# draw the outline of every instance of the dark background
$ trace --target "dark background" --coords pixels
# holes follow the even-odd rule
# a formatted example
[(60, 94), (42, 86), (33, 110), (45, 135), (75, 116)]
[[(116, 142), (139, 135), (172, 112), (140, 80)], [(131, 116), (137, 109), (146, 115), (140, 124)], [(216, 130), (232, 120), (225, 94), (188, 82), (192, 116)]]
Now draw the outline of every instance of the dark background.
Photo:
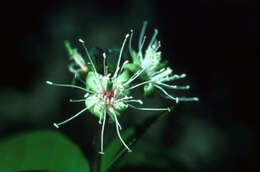
[[(150, 142), (153, 148), (170, 150), (173, 146), (176, 150), (168, 154), (173, 154), (183, 166), (181, 170), (194, 171), (240, 171), (255, 170), (257, 166), (257, 152), (258, 146), (256, 142), (257, 135), (256, 130), (258, 126), (258, 95), (257, 52), (256, 35), (257, 27), (257, 4), (243, 0), (228, 0), (220, 1), (214, 0), (154, 1), (107, 1), (103, 0), (93, 1), (73, 0), (61, 1), (44, 1), (9, 1), (1, 4), (1, 40), (0, 121), (0, 138), (27, 130), (52, 128), (53, 121), (59, 121), (80, 110), (84, 105), (72, 104), (68, 103), (68, 98), (80, 96), (76, 91), (59, 88), (52, 88), (45, 85), (46, 80), (69, 83), (73, 75), (67, 71), (68, 55), (64, 47), (64, 40), (69, 40), (74, 47), (79, 47), (78, 38), (83, 36), (90, 48), (97, 46), (107, 48), (120, 47), (125, 34), (133, 28), (136, 34), (134, 40), (137, 41), (142, 24), (144, 20), (148, 21), (148, 35), (152, 35), (153, 29), (158, 27), (159, 31), (158, 37), (162, 43), (162, 53), (176, 73), (187, 73), (188, 77), (183, 81), (191, 85), (191, 89), (187, 95), (192, 96), (198, 96), (201, 100), (197, 103), (184, 103), (177, 106), (174, 112), (146, 135), (140, 145)], [(93, 127), (97, 127), (95, 117), (83, 116), (59, 130), (79, 145), (90, 161), (92, 156), (87, 156), (94, 153), (92, 149), (85, 146), (94, 138)], [(129, 126), (139, 120), (139, 116), (129, 117), (130, 122)], [(121, 120), (126, 123), (128, 119), (127, 115)], [(196, 140), (205, 140), (195, 145)], [(188, 159), (177, 155), (185, 155)]]

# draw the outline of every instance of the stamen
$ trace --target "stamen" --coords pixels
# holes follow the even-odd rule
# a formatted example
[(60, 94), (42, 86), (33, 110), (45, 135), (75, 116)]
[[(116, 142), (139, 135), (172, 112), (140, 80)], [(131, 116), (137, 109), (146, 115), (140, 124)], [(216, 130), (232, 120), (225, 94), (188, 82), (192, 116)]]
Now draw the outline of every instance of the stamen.
[(131, 48), (132, 43), (133, 31), (133, 29), (131, 29), (130, 32), (129, 45), (129, 51), (131, 54), (132, 50), (132, 46)]
[(62, 122), (58, 123), (53, 123), (53, 125), (57, 128), (59, 128), (59, 126), (64, 124), (70, 121), (78, 116), (91, 107), (92, 106), (88, 107), (87, 107), (82, 110), (73, 116), (66, 120)]
[(129, 61), (127, 59), (123, 64), (120, 70), (119, 74), (122, 73), (123, 70), (125, 65), (129, 63)]
[(97, 73), (97, 72), (93, 62), (89, 54), (87, 47), (85, 45), (85, 40), (84, 42), (81, 38), (77, 40), (79, 40), (79, 42), (81, 42), (86, 53), (88, 57), (88, 59), (89, 59), (93, 69), (96, 75)]
[(139, 75), (146, 69), (144, 68), (142, 69), (137, 71), (127, 82), (122, 85), (125, 86), (132, 82), (133, 81), (138, 77), (139, 77)]
[(176, 98), (172, 96), (168, 93), (166, 92), (168, 91), (166, 91), (161, 87), (157, 85), (154, 85), (155, 87), (159, 89), (167, 96), (171, 99), (175, 100), (177, 104), (179, 101), (199, 101), (199, 98), (197, 97), (185, 98), (187, 97), (176, 97)]
[(98, 153), (103, 154), (104, 154), (103, 149), (103, 142), (104, 138), (103, 140), (104, 136), (104, 132), (106, 117), (106, 111), (104, 111), (104, 115), (102, 127), (101, 134), (101, 151)]
[(199, 98), (197, 97), (193, 97), (189, 98), (185, 97), (179, 97), (179, 100), (182, 101), (199, 101)]
[(134, 97), (130, 96), (130, 97), (127, 96), (124, 97), (120, 99), (118, 99), (114, 102), (117, 102), (131, 99)]
[(153, 73), (152, 76), (152, 77), (157, 75), (157, 74), (161, 73), (167, 69), (165, 68), (163, 68), (158, 71)]
[(149, 83), (154, 82), (153, 80), (150, 80), (143, 82), (133, 86), (129, 88), (129, 90), (133, 89), (145, 84)]
[(119, 66), (121, 61), (122, 54), (124, 46), (129, 36), (129, 34), (126, 34), (126, 35), (121, 48), (118, 61), (116, 70), (113, 76), (113, 78), (116, 78), (119, 70)]
[(154, 84), (154, 86), (162, 91), (165, 95), (171, 99), (176, 101), (177, 104), (178, 102), (178, 98), (176, 98), (170, 95), (168, 92), (158, 85)]
[(138, 44), (139, 50), (140, 53), (142, 50), (142, 42), (145, 42), (143, 41), (144, 39), (144, 35), (147, 25), (147, 21), (144, 21), (143, 27), (142, 27), (140, 35)]
[(46, 81), (47, 84), (50, 85), (54, 86), (65, 87), (76, 88), (82, 90), (86, 92), (92, 93), (94, 93), (90, 91), (85, 89), (86, 88), (80, 87), (75, 85), (63, 84), (54, 83), (50, 81)]
[(179, 79), (185, 78), (186, 76), (186, 74), (184, 73), (180, 75), (174, 74), (174, 75), (169, 77), (167, 80), (169, 81), (173, 81)]
[(103, 115), (101, 114), (99, 117), (99, 119), (98, 123), (101, 124), (102, 124), (102, 119)]
[(161, 46), (161, 42), (159, 40), (156, 44), (157, 46), (153, 48), (156, 53), (157, 51), (160, 47)]
[(124, 101), (126, 103), (131, 102), (135, 102), (141, 104), (142, 104), (144, 103), (140, 100), (128, 100)]
[(184, 86), (170, 85), (163, 83), (156, 83), (158, 84), (166, 87), (171, 89), (182, 90), (186, 90), (190, 89), (190, 86), (188, 85)]
[(140, 47), (140, 51), (139, 51), (141, 54), (142, 50), (142, 49), (146, 39), (146, 36), (144, 34), (143, 41), (141, 43)]
[(87, 99), (79, 99), (77, 100), (69, 99), (70, 102), (83, 102)]
[(152, 111), (169, 111), (170, 113), (171, 109), (169, 107), (167, 108), (142, 108), (134, 106), (130, 104), (128, 104), (129, 106), (135, 109), (139, 110)]
[(125, 147), (128, 151), (128, 152), (132, 152), (130, 148), (129, 150), (129, 148), (125, 143), (121, 137), (119, 130), (119, 128), (118, 128), (120, 125), (117, 119), (116, 114), (113, 113), (115, 121), (117, 133), (120, 140)]
[(107, 75), (107, 71), (106, 68), (107, 70), (106, 65), (106, 54), (104, 52), (103, 55), (104, 59), (103, 57), (103, 63), (104, 73), (105, 77)]
[(148, 46), (149, 47), (151, 47), (154, 42), (156, 39), (157, 33), (158, 35), (158, 30), (156, 29), (155, 28), (153, 36)]

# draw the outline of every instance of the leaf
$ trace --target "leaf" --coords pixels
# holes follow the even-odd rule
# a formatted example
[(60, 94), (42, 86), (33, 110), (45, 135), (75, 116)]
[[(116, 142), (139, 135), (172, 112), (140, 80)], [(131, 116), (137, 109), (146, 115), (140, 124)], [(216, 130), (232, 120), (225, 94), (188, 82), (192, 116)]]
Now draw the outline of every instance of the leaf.
[[(101, 157), (101, 161), (100, 172), (104, 172), (109, 170), (116, 166), (116, 163), (117, 165), (119, 159), (123, 157), (123, 156), (127, 151), (122, 144), (118, 138), (117, 138), (111, 142), (107, 148), (105, 148), (105, 154)], [(134, 145), (144, 134), (151, 126), (151, 125), (160, 120), (168, 114), (169, 113), (168, 111), (153, 116), (146, 119), (142, 124), (137, 126), (133, 128), (128, 129), (121, 134), (121, 135), (123, 139), (130, 147)], [(173, 110), (173, 106), (169, 109)]]
[(4, 139), (0, 143), (0, 171), (6, 172), (21, 171), (34, 171), (38, 170), (60, 172), (86, 172), (90, 171), (88, 162), (78, 147), (64, 136), (57, 132), (45, 130), (43, 131), (32, 131), (21, 134)]

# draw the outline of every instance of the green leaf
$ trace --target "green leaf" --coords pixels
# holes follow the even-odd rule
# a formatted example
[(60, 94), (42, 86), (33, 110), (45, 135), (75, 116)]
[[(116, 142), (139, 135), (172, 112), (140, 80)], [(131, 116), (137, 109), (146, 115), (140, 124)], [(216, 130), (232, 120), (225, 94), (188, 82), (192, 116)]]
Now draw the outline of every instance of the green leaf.
[(19, 171), (42, 170), (52, 171), (59, 172), (86, 172), (90, 171), (88, 162), (85, 158), (80, 149), (73, 143), (64, 136), (57, 132), (45, 130), (43, 131), (32, 131), (6, 138), (0, 142), (0, 171), (7, 172)]
[[(117, 137), (116, 139), (111, 142), (108, 147), (105, 148), (105, 154), (101, 157), (101, 161), (100, 172), (106, 172), (104, 171), (112, 170), (116, 168), (118, 163), (118, 160), (123, 157), (123, 156), (127, 151), (124, 147), (121, 142)], [(152, 125), (160, 120), (164, 117), (170, 112), (167, 111), (162, 113), (161, 113), (148, 118), (140, 125), (136, 126), (136, 127), (128, 129), (121, 134), (121, 135), (123, 139), (128, 145), (131, 148), (144, 134)], [(173, 110), (173, 106), (169, 109)]]

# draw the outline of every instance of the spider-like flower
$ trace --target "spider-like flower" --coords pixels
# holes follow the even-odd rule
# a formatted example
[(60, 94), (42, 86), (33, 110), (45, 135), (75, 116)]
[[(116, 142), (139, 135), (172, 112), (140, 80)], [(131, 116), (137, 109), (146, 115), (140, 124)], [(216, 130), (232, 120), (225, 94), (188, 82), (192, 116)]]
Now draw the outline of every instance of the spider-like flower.
[(140, 99), (135, 99), (131, 96), (129, 96), (130, 92), (135, 86), (131, 86), (132, 82), (138, 77), (139, 77), (143, 70), (139, 70), (134, 74), (130, 77), (128, 70), (124, 70), (124, 66), (129, 62), (127, 60), (120, 66), (123, 49), (130, 34), (127, 34), (124, 40), (120, 51), (116, 69), (113, 75), (108, 72), (108, 68), (106, 64), (106, 55), (107, 54), (103, 53), (103, 64), (104, 74), (98, 73), (96, 69), (83, 40), (79, 39), (83, 46), (86, 52), (86, 54), (92, 67), (92, 71), (88, 72), (86, 80), (86, 88), (80, 87), (75, 85), (59, 84), (53, 83), (47, 80), (47, 84), (56, 86), (60, 86), (76, 88), (80, 89), (86, 92), (83, 99), (75, 100), (69, 100), (72, 102), (85, 102), (86, 107), (82, 110), (70, 118), (62, 122), (58, 123), (54, 123), (55, 127), (59, 128), (59, 126), (64, 124), (73, 119), (87, 110), (99, 118), (99, 123), (102, 124), (101, 135), (101, 149), (100, 153), (103, 154), (103, 141), (104, 131), (107, 115), (112, 119), (115, 123), (117, 134), (120, 140), (127, 150), (131, 152), (130, 148), (129, 148), (121, 137), (120, 134), (121, 125), (118, 121), (118, 117), (129, 107), (141, 110), (157, 110), (162, 111), (166, 110), (170, 111), (170, 108), (144, 108), (136, 107), (130, 103), (135, 103), (144, 104)]
[(155, 29), (154, 33), (144, 53), (143, 52), (143, 47), (146, 39), (145, 32), (147, 26), (147, 22), (145, 21), (142, 28), (139, 39), (138, 46), (138, 51), (133, 50), (131, 46), (132, 42), (133, 30), (131, 30), (131, 34), (129, 44), (129, 50), (133, 60), (133, 64), (128, 64), (125, 68), (129, 69), (130, 71), (134, 72), (141, 69), (145, 72), (139, 77), (144, 81), (131, 88), (136, 88), (136, 87), (144, 85), (144, 95), (150, 95), (154, 91), (154, 87), (160, 90), (169, 98), (176, 101), (177, 104), (180, 101), (198, 101), (198, 97), (193, 97), (189, 98), (185, 97), (175, 97), (169, 94), (163, 87), (176, 90), (186, 90), (190, 88), (190, 85), (184, 86), (180, 86), (167, 84), (166, 82), (170, 81), (174, 81), (186, 77), (186, 74), (176, 75), (178, 74), (173, 74), (173, 70), (169, 67), (165, 67), (168, 61), (161, 62), (162, 58), (161, 55), (161, 51), (159, 51), (161, 44), (156, 38), (158, 33), (158, 29)]

